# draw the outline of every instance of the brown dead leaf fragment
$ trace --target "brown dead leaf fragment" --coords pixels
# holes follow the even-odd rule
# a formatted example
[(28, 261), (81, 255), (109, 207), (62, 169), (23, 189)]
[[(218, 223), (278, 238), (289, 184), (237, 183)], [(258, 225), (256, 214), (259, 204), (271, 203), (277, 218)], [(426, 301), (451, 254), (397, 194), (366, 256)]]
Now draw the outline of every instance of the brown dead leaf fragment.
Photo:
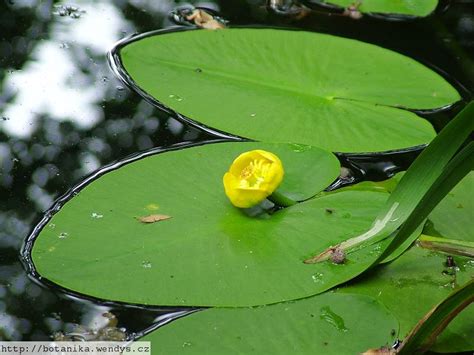
[(378, 349), (370, 349), (361, 354), (363, 355), (392, 355), (396, 354), (396, 350), (393, 349), (388, 347), (382, 347)]
[(347, 16), (355, 20), (358, 20), (362, 18), (364, 16), (363, 15), (359, 10), (360, 5), (361, 7), (362, 2), (359, 0), (344, 9), (343, 16)]
[(154, 215), (150, 215), (141, 217), (136, 217), (136, 218), (139, 222), (147, 224), (152, 223), (153, 223), (165, 220), (172, 218), (171, 216), (159, 214), (152, 214)]
[(213, 30), (225, 28), (225, 25), (214, 18), (214, 16), (200, 9), (195, 9), (192, 13), (192, 14), (186, 17), (187, 20), (192, 22), (199, 27), (206, 29), (210, 29)]

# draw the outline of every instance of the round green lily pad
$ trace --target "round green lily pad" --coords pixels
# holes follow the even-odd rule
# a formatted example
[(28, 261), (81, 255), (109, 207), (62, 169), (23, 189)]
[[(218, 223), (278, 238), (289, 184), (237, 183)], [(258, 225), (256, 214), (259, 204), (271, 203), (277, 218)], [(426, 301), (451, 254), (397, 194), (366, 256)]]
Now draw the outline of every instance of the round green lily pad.
[(426, 233), (435, 236), (440, 236), (457, 240), (474, 241), (474, 226), (473, 222), (474, 214), (474, 173), (471, 172), (460, 182), (453, 189), (440, 203), (431, 213), (428, 217), (432, 224), (426, 229)]
[[(331, 4), (346, 8), (352, 6), (357, 6), (357, 10), (364, 13), (376, 13), (389, 14), (404, 15), (424, 17), (432, 13), (436, 8), (438, 4), (438, 0), (376, 0), (310, 0), (310, 2), (323, 3)], [(359, 6), (355, 5), (359, 2)]]
[(152, 348), (166, 354), (288, 354), (359, 354), (369, 349), (393, 344), (398, 330), (398, 324), (394, 316), (375, 300), (366, 296), (342, 294), (327, 293), (299, 301), (255, 308), (221, 309), (208, 309), (187, 316), (162, 327), (139, 340), (151, 341)]
[(436, 135), (430, 123), (405, 109), (430, 110), (452, 104), (460, 99), (458, 92), (441, 76), (414, 60), (384, 48), (353, 40), (323, 34), (273, 29), (249, 29), (239, 28), (213, 31), (201, 30), (150, 33), (123, 43), (116, 49), (114, 57), (124, 80), (132, 80), (140, 93), (185, 116), (198, 124), (235, 135), (262, 141), (295, 142), (321, 147), (330, 151), (357, 152), (392, 150), (428, 143)]
[[(299, 191), (299, 198), (309, 198), (331, 183), (340, 171), (337, 160), (332, 154), (317, 148), (280, 144), (250, 143), (218, 143), (162, 153), (133, 162), (95, 179), (62, 207), (40, 233), (33, 246), (32, 259), (40, 275), (66, 288), (98, 298), (140, 304), (206, 306), (247, 306), (272, 303), (309, 296), (333, 287), (333, 282), (350, 279), (361, 266), (356, 260), (370, 263), (366, 256), (351, 257), (351, 261), (343, 265), (307, 265), (302, 262), (315, 253), (369, 228), (380, 207), (388, 197), (386, 193), (357, 191), (343, 192), (304, 202), (270, 215), (266, 213), (254, 216), (231, 205), (224, 193), (222, 177), (235, 157), (244, 151), (255, 149), (269, 150), (279, 156), (286, 170), (282, 191)], [(153, 223), (143, 223), (138, 218), (148, 217)], [(372, 252), (370, 248), (365, 248), (362, 254)]]

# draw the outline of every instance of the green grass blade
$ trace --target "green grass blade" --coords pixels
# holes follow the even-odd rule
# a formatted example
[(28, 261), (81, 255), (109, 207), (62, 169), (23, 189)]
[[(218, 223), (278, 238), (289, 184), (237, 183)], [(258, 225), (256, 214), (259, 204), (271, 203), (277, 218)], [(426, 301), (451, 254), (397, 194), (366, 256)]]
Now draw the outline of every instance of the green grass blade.
[(403, 224), (393, 240), (387, 247), (375, 264), (384, 259), (388, 256), (400, 246), (415, 230), (427, 217), (436, 206), (462, 178), (466, 176), (470, 171), (474, 169), (474, 142), (471, 142), (454, 157), (446, 166), (445, 170), (425, 194), (416, 207)]

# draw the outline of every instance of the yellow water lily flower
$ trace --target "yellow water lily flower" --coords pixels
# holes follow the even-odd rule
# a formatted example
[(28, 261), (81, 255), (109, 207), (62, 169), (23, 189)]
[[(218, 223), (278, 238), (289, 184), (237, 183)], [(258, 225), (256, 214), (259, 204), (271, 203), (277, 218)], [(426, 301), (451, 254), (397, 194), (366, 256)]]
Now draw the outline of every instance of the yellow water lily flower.
[(248, 208), (258, 204), (274, 192), (283, 179), (284, 171), (282, 163), (278, 157), (274, 154), (263, 150), (254, 150), (243, 153), (236, 158), (223, 178), (224, 185), (226, 194), (234, 206), (242, 208)]

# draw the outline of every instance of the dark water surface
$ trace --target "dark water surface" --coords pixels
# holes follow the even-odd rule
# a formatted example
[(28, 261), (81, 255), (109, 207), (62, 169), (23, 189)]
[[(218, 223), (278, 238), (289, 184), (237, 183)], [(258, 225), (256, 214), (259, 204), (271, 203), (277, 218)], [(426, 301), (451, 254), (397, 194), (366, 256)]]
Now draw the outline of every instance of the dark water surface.
[[(0, 306), (0, 340), (47, 340), (57, 332), (80, 338), (108, 337), (116, 339), (138, 333), (157, 323), (168, 320), (166, 314), (178, 309), (147, 309), (91, 300), (53, 288), (28, 276), (19, 256), (22, 243), (55, 200), (100, 167), (135, 153), (184, 141), (198, 142), (212, 138), (205, 132), (184, 125), (164, 112), (159, 111), (130, 90), (117, 79), (107, 63), (107, 53), (117, 41), (136, 32), (144, 32), (175, 25), (166, 17), (174, 7), (190, 3), (164, 0), (116, 0), (64, 2), (33, 0), (0, 0)], [(465, 99), (471, 98), (470, 92), (474, 86), (474, 0), (443, 1), (433, 16), (412, 21), (389, 21), (368, 17), (357, 21), (317, 8), (308, 16), (298, 21), (267, 12), (262, 0), (223, 0), (192, 3), (217, 10), (232, 25), (261, 25), (294, 27), (359, 39), (398, 51), (438, 70), (460, 89)], [(449, 111), (427, 115), (438, 130), (460, 108), (456, 107)]]

